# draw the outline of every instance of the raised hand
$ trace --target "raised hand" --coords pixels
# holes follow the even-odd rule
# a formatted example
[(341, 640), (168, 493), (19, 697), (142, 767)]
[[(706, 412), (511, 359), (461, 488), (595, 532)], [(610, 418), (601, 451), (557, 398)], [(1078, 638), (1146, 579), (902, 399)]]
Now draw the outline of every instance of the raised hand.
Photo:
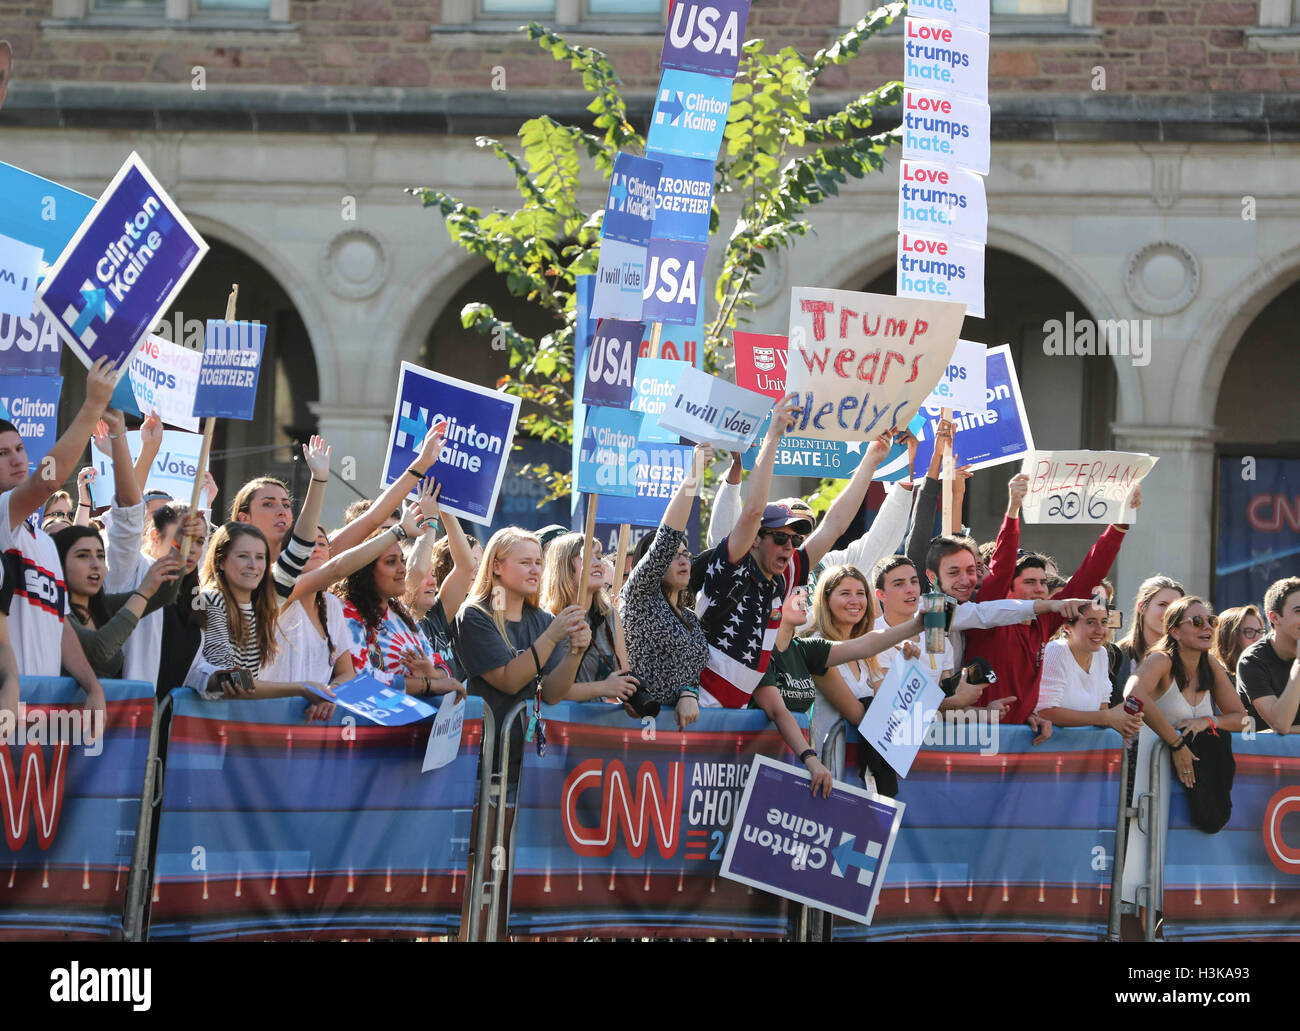
[(100, 424), (106, 427), (107, 434), (114, 438), (118, 437), (125, 432), (125, 416), (118, 408), (107, 408)]
[(109, 358), (100, 358), (88, 370), (87, 381), (86, 406), (101, 413), (108, 405), (119, 377), (118, 371)]
[(438, 503), (442, 487), (442, 484), (431, 477), (426, 477), (421, 483), (417, 498), (417, 505), (423, 519), (436, 519), (440, 513)]
[(798, 395), (794, 394), (789, 394), (776, 404), (772, 411), (771, 422), (768, 435), (779, 439), (794, 423), (799, 412)]
[(418, 455), (416, 466), (421, 469), (426, 471), (438, 461), (446, 432), (446, 423), (440, 423), (431, 429), (422, 442)]
[(141, 441), (143, 445), (161, 447), (164, 431), (163, 422), (156, 411), (151, 411), (149, 415), (145, 418), (140, 427)]
[(308, 445), (303, 445), (303, 452), (304, 458), (313, 479), (322, 480), (327, 480), (330, 472), (330, 457), (332, 450), (320, 435), (313, 435)]

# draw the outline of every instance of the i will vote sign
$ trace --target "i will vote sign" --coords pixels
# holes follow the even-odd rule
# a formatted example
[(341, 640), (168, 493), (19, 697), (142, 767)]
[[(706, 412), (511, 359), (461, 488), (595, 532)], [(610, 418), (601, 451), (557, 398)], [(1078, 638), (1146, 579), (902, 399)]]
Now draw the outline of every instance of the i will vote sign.
[(808, 772), (756, 755), (749, 773), (742, 801), (727, 842), (721, 876), (863, 924), (871, 923), (902, 820), (905, 804), (837, 781), (829, 798), (812, 797)]
[(985, 185), (982, 177), (968, 171), (905, 160), (901, 162), (898, 230), (922, 234), (938, 233), (986, 244), (988, 216)]
[(491, 524), (512, 445), (520, 399), (404, 362), (399, 373), (398, 388), (380, 485), (381, 490), (403, 474), (415, 462), (424, 437), (440, 421), (448, 424), (440, 459), (430, 472), (442, 486), (439, 507), (481, 525)]
[(707, 243), (695, 243), (664, 239), (655, 236), (649, 244), (645, 287), (643, 293), (642, 317), (643, 321), (694, 325), (699, 313), (700, 295), (704, 281), (704, 265), (707, 255)]
[(587, 315), (590, 320), (611, 319), (638, 321), (643, 318), (643, 295), (646, 279), (647, 246), (602, 238), (597, 271), (594, 279), (590, 309)]
[(927, 661), (893, 662), (858, 728), (859, 733), (902, 778), (907, 776), (944, 699), (944, 695)]
[[(176, 430), (164, 430), (162, 443), (148, 474), (144, 489), (164, 491), (175, 499), (186, 499), (190, 496), (195, 478), (204, 435)], [(91, 463), (96, 475), (91, 482), (92, 501), (96, 507), (107, 506), (112, 503), (114, 495), (114, 474), (111, 458), (95, 448), (91, 448)], [(138, 459), (142, 449), (140, 431), (128, 431), (125, 437), (133, 464)]]
[(0, 234), (0, 313), (25, 317), (31, 315), (42, 261), (42, 249)]
[(691, 368), (684, 368), (678, 382), (677, 390), (659, 419), (661, 427), (678, 433), (686, 439), (728, 450), (746, 450), (754, 440), (761, 424), (772, 408), (772, 400), (743, 389), (726, 381)]
[(257, 385), (266, 336), (266, 326), (260, 323), (207, 320), (205, 345), (194, 398), (193, 415), (197, 417), (217, 417), (251, 420), (254, 416)]
[(137, 155), (132, 152), (40, 286), (36, 304), (51, 318), (68, 347), (88, 366), (104, 356), (117, 368), (122, 367), (182, 288), (209, 248)]
[(646, 156), (661, 163), (662, 171), (656, 192), (656, 210), (653, 234), (661, 238), (706, 243), (709, 234), (714, 186), (715, 168), (713, 161), (648, 151)]
[(906, 87), (939, 91), (949, 95), (958, 94), (976, 101), (986, 102), (988, 97), (988, 71), (989, 35), (985, 32), (916, 17), (909, 17), (905, 20), (904, 81)]
[(716, 162), (727, 120), (733, 83), (730, 79), (692, 72), (669, 69), (662, 73), (647, 140), (647, 149)]
[(966, 310), (960, 304), (798, 286), (792, 292), (786, 389), (799, 396), (800, 414), (791, 432), (835, 440), (869, 440), (887, 430), (905, 427), (939, 381), (955, 350)]
[(904, 93), (902, 159), (953, 165), (984, 175), (988, 175), (990, 160), (990, 108), (986, 102), (957, 99), (925, 91), (906, 89)]
[(627, 497), (634, 497), (637, 492), (636, 476), (638, 436), (642, 418), (640, 413), (607, 407), (596, 407), (588, 410), (583, 427), (575, 487), (582, 493)]
[(602, 237), (632, 244), (647, 246), (656, 217), (656, 191), (663, 166), (658, 162), (620, 152), (615, 160), (602, 225)]
[(1094, 451), (1031, 451), (1025, 455), (1021, 472), (1029, 477), (1029, 487), (1021, 511), (1026, 523), (1079, 524), (1130, 524), (1136, 521), (1136, 511), (1130, 503), (1133, 490), (1157, 463), (1158, 458), (1143, 454)]
[(751, 0), (677, 0), (673, 5), (660, 62), (662, 67), (731, 78), (736, 76)]
[(581, 396), (586, 404), (627, 408), (632, 400), (637, 359), (645, 324), (604, 319), (596, 331), (587, 355), (586, 378)]
[(29, 317), (0, 314), (0, 375), (22, 375), (57, 376), (60, 370), (61, 342), (53, 323), (43, 314), (33, 314)]

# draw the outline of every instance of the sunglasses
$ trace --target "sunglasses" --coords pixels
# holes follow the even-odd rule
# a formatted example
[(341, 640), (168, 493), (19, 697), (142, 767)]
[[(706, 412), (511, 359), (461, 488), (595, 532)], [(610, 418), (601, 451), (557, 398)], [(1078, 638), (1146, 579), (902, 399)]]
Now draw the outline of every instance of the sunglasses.
[(778, 547), (783, 547), (789, 543), (796, 549), (800, 548), (803, 544), (805, 539), (803, 535), (787, 533), (780, 531), (770, 531), (765, 533)]
[(1189, 617), (1179, 621), (1180, 625), (1183, 622), (1190, 622), (1195, 628), (1199, 629), (1208, 625), (1211, 629), (1217, 627), (1219, 621), (1217, 616), (1213, 615), (1204, 617), (1198, 616)]

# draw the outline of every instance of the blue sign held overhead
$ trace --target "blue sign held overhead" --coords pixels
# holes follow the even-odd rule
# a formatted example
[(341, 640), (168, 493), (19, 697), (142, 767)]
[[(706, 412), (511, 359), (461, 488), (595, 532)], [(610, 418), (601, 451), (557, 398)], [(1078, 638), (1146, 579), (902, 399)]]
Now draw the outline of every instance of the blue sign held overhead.
[(835, 781), (830, 798), (814, 798), (809, 790), (810, 776), (804, 771), (759, 755), (754, 758), (741, 802), (727, 842), (721, 876), (863, 924), (870, 924), (903, 817), (904, 803)]
[(259, 323), (209, 320), (193, 411), (195, 417), (217, 417), (250, 420), (254, 417), (257, 386), (266, 337), (266, 325)]
[(627, 409), (632, 399), (638, 355), (645, 323), (604, 320), (596, 332), (584, 364), (585, 376), (582, 397), (585, 404), (610, 406)]
[(59, 376), (62, 347), (58, 333), (49, 319), (43, 314), (34, 314), (29, 318), (0, 314), (0, 375), (15, 376), (22, 375)]
[(656, 215), (656, 192), (662, 168), (660, 162), (620, 152), (616, 158), (610, 184), (601, 233), (603, 238), (644, 246), (648, 244)]
[(41, 249), (44, 264), (48, 266), (57, 261), (69, 242), (95, 206), (95, 199), (17, 167), (0, 162), (0, 195), (5, 201), (0, 207), (0, 234)]
[(642, 418), (640, 413), (609, 407), (588, 408), (584, 424), (575, 482), (577, 492), (615, 497), (635, 497), (637, 493), (636, 473), (639, 431)]
[(42, 284), (37, 297), (37, 306), (51, 317), (68, 347), (88, 366), (105, 356), (115, 368), (122, 368), (181, 289), (209, 248), (134, 152), (119, 171)]
[(750, 8), (750, 0), (676, 0), (673, 6), (661, 58), (661, 67), (735, 78)]
[(62, 378), (57, 376), (0, 376), (0, 404), (4, 411), (4, 417), (13, 424), (21, 436), (29, 465), (29, 475), (35, 475), (38, 465), (58, 438), (58, 413)]
[(727, 121), (733, 82), (729, 79), (691, 72), (669, 69), (662, 73), (647, 140), (647, 149), (687, 157), (716, 161)]
[(707, 255), (708, 243), (691, 243), (655, 237), (650, 242), (645, 288), (643, 294), (643, 321), (694, 325), (697, 321), (704, 282), (704, 266)]
[(710, 228), (715, 171), (713, 162), (705, 159), (681, 157), (673, 154), (648, 152), (648, 156), (662, 164), (662, 170), (656, 194), (656, 216), (654, 226), (654, 235), (662, 238), (695, 242), (707, 242)]
[(448, 423), (440, 460), (428, 471), (441, 484), (440, 507), (477, 524), (491, 524), (513, 441), (520, 399), (404, 362), (400, 370), (394, 410), (380, 486), (385, 488), (412, 466), (427, 432), (439, 422)]

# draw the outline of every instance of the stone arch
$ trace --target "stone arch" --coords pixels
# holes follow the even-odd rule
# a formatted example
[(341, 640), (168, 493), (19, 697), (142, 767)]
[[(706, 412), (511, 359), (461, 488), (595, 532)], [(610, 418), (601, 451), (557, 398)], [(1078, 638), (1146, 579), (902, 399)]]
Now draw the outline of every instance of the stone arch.
[(491, 266), (487, 261), (470, 255), (453, 244), (436, 256), (428, 265), (422, 266), (421, 275), (425, 277), (427, 287), (423, 290), (411, 289), (404, 294), (404, 299), (394, 306), (390, 316), (401, 327), (395, 350), (395, 368), (402, 360), (416, 362), (432, 329), (449, 304), (473, 277)]

